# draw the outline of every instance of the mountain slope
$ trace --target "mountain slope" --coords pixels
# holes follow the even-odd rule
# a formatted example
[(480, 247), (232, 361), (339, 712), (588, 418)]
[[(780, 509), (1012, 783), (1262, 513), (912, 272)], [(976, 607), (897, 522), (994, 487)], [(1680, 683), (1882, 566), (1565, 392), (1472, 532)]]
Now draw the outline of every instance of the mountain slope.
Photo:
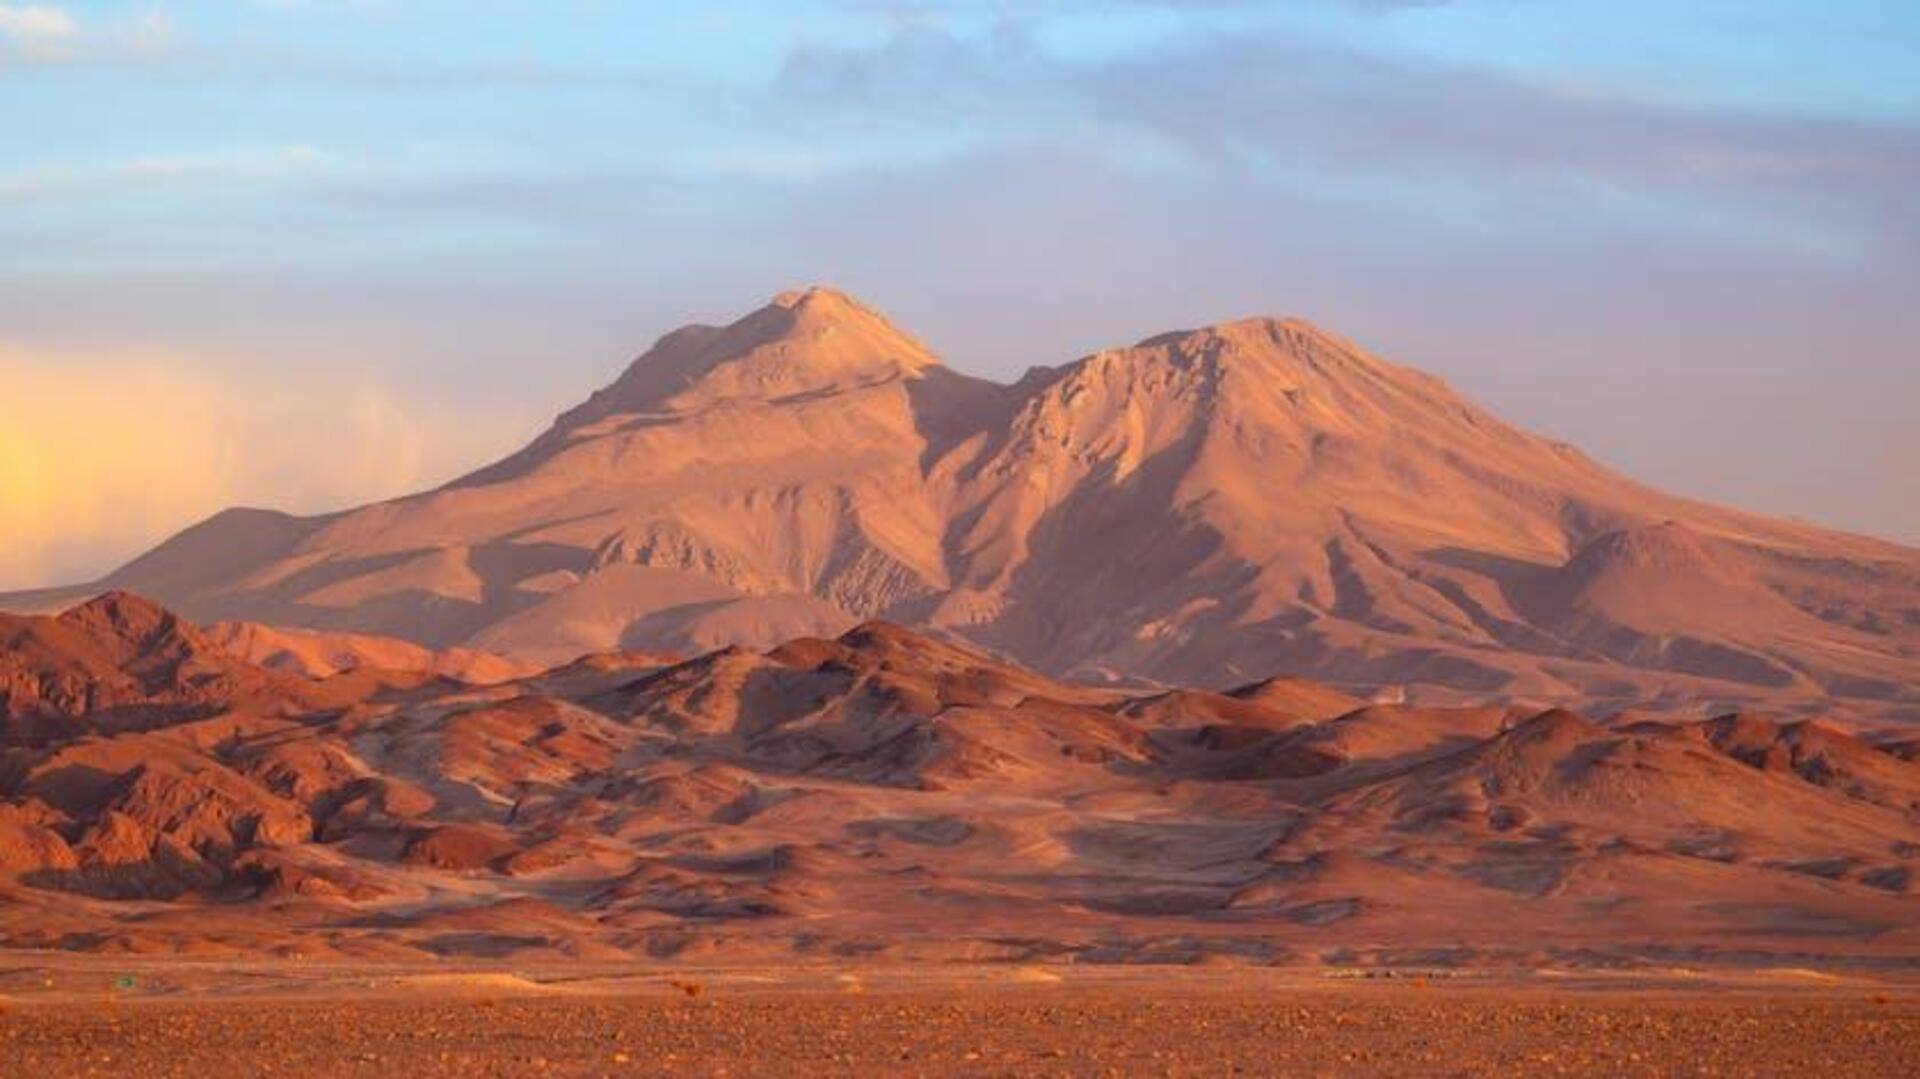
[[(1370, 705), (1327, 715), (1339, 696), (1298, 680), (1238, 695), (1070, 684), (893, 624), (867, 622), (834, 639), (801, 638), (764, 652), (731, 647), (679, 662), (614, 653), (480, 687), (416, 672), (306, 679), (209, 654), (226, 677), (198, 682), (188, 708), (159, 709), (130, 726), (113, 694), (35, 729), (0, 724), (0, 946), (98, 951), (418, 958), (428, 955), (789, 960), (797, 956), (1144, 961), (1230, 956), (1289, 963), (1591, 965), (1717, 963), (1910, 969), (1920, 958), (1913, 908), (1920, 855), (1920, 763), (1830, 727), (1747, 715), (1600, 725), (1563, 711)], [(104, 661), (88, 676), (104, 687), (205, 634), (154, 606), (123, 595), (58, 620), (65, 648)], [(48, 656), (41, 644), (0, 636), (0, 670), (36, 669)], [(181, 692), (171, 674), (146, 683), (154, 698)]]
[(376, 633), (551, 662), (610, 648), (681, 651), (833, 633), (875, 616), (944, 629), (1052, 673), (1095, 679), (1147, 678), (1228, 686), (1278, 674), (1304, 674), (1368, 692), (1394, 685), (1431, 700), (1492, 695), (1605, 707), (1686, 700), (1860, 715), (1920, 715), (1920, 551), (1684, 500), (1620, 477), (1571, 448), (1502, 423), (1429, 376), (1373, 358), (1353, 344), (1298, 320), (1252, 319), (1152, 338), (1000, 385), (954, 373), (882, 317), (840, 293), (813, 288), (785, 295), (729, 326), (678, 329), (519, 453), (438, 490), (320, 518), (232, 510), (180, 535), (102, 582), (151, 592), (196, 617)]

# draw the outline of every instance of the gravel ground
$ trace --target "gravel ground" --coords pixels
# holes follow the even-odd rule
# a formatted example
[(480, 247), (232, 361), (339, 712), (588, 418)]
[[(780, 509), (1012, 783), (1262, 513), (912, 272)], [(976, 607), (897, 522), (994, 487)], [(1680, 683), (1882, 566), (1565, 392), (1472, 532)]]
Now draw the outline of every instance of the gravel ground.
[(423, 993), (276, 1001), (106, 1000), (13, 1004), (0, 1011), (0, 1073), (46, 1079), (63, 1076), (446, 1075), (1203, 1075), (1244, 1074), (1547, 1075), (1912, 1075), (1920, 1054), (1920, 1000), (1908, 993), (1634, 993), (1361, 986), (1280, 991), (1236, 985), (1163, 987), (1144, 979), (1128, 986), (971, 986), (902, 990), (653, 992), (642, 995), (452, 997)]

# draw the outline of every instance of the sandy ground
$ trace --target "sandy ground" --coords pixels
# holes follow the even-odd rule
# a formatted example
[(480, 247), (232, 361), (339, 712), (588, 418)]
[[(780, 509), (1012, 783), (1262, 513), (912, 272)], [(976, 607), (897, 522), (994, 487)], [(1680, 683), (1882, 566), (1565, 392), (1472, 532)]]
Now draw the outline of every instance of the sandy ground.
[(1, 965), (0, 1058), (7, 1074), (36, 1076), (415, 1075), (1162, 1075), (1309, 1074), (1909, 1075), (1920, 1056), (1920, 994), (1912, 987), (1781, 971), (1708, 981), (1684, 972), (1614, 976), (1467, 975), (1343, 978), (1312, 971), (1031, 968), (663, 972), (370, 969), (316, 971), (273, 967), (115, 966), (27, 960)]

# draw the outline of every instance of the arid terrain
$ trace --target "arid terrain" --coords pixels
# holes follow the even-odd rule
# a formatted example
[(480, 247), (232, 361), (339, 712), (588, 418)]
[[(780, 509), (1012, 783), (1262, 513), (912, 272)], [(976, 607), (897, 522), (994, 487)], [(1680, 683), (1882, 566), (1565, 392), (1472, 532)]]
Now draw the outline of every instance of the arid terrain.
[(75, 967), (25, 957), (0, 970), (0, 1055), (16, 1072), (38, 1076), (477, 1075), (808, 1075), (1210, 1076), (1228, 1074), (1905, 1076), (1920, 1048), (1920, 999), (1911, 990), (1787, 971), (1718, 983), (1674, 971), (1649, 976), (1528, 979), (1409, 973), (1401, 979), (1336, 979), (1290, 970), (866, 967), (633, 974), (588, 965), (519, 974), (172, 964)]
[(0, 270), (0, 1079), (605, 1077), (1920, 1077), (1920, 0), (1023, 0), (476, 3), (448, 0), (0, 0)]
[[(1913, 731), (1729, 714), (1703, 720), (1639, 712), (1600, 718), (1514, 705), (1438, 708), (1363, 702), (1306, 681), (1268, 678), (1228, 691), (1098, 687), (1052, 680), (964, 646), (883, 622), (759, 651), (733, 647), (683, 660), (617, 651), (480, 686), (441, 673), (360, 666), (318, 677), (253, 661), (262, 634), (206, 631), (137, 596), (111, 592), (54, 617), (0, 618), (0, 947), (112, 954), (305, 960), (557, 959), (710, 963), (938, 961), (1470, 968), (1808, 967), (1856, 975), (1905, 975), (1919, 964), (1920, 765)], [(354, 638), (349, 653), (388, 654), (385, 645)]]
[(817, 288), (787, 293), (726, 327), (692, 325), (672, 332), (523, 450), (435, 491), (313, 518), (243, 507), (218, 514), (91, 585), (0, 597), (0, 609), (52, 612), (108, 588), (139, 591), (194, 618), (399, 637), (461, 659), (475, 650), (542, 667), (617, 648), (688, 655), (734, 644), (763, 649), (800, 636), (833, 637), (872, 619), (942, 630), (1056, 678), (1221, 689), (1283, 673), (1427, 705), (1522, 701), (1604, 714), (1628, 707), (1872, 719), (1920, 717), (1920, 550), (1686, 500), (1622, 477), (1566, 444), (1512, 427), (1434, 379), (1297, 319), (1254, 318), (1153, 337), (998, 384), (956, 372), (882, 316), (842, 293)]
[(810, 289), (727, 326), (678, 330), (522, 452), (438, 491), (316, 519), (237, 509), (197, 526), (95, 586), (5, 597), (0, 623), (0, 1060), (29, 1075), (741, 1074), (1907, 1074), (1920, 1047), (1920, 552), (1671, 498), (1485, 414), (1434, 381), (1296, 321), (1253, 320), (1153, 339), (1001, 386), (958, 375), (847, 296)]

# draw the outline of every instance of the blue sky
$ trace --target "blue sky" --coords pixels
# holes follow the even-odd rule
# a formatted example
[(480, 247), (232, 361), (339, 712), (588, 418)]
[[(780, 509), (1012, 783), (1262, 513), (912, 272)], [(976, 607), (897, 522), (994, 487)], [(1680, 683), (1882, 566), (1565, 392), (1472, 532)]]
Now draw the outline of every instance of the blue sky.
[[(966, 370), (1000, 377), (1173, 327), (1256, 313), (1298, 313), (1447, 378), (1517, 422), (1575, 441), (1640, 477), (1690, 493), (1913, 541), (1919, 538), (1920, 223), (1920, 4), (1880, 0), (1567, 0), (921, 3), (868, 0), (723, 4), (354, 0), (0, 3), (0, 374), (41, 389), (41, 430), (12, 436), (11, 518), (42, 522), (0, 562), (0, 586), (91, 571), (230, 500), (316, 510), (433, 481), (515, 444), (675, 324), (731, 318), (796, 282), (830, 281), (865, 297)], [(100, 415), (150, 378), (187, 387), (225, 433), (165, 466), (211, 478), (175, 489), (141, 475), (142, 461), (65, 465), (59, 486), (94, 491), (82, 513), (47, 491), (74, 423), (50, 403)], [(362, 464), (327, 453), (338, 399), (367, 400)], [(139, 514), (113, 511), (131, 491), (154, 501)]]

